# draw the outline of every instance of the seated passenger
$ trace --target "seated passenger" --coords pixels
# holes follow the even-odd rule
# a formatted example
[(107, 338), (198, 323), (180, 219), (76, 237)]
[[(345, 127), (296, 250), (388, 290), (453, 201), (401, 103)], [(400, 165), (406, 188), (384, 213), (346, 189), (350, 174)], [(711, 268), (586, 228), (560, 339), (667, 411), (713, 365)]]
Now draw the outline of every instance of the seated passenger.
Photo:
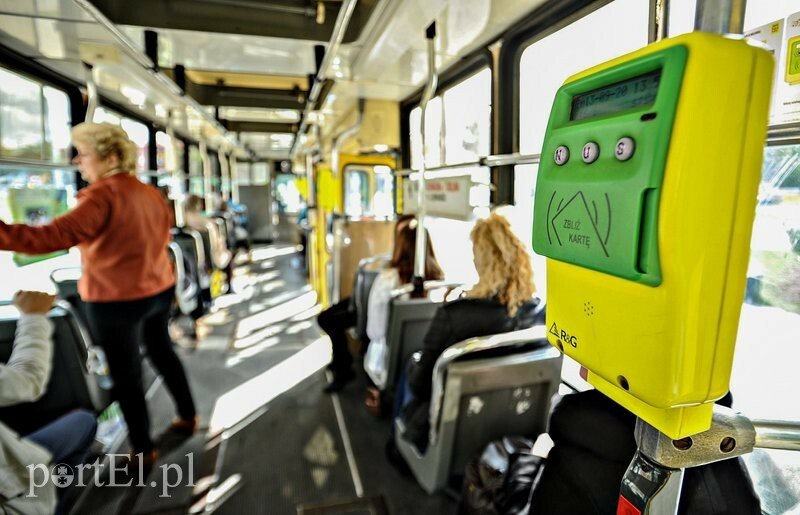
[[(51, 481), (36, 489), (34, 495), (28, 496), (32, 483), (31, 474), (36, 474), (36, 469), (28, 466), (45, 465), (48, 470), (55, 464), (64, 464), (73, 468), (85, 461), (94, 438), (96, 429), (95, 415), (85, 410), (77, 410), (67, 414), (23, 438), (0, 422), (0, 503), (3, 513), (44, 513), (61, 512), (61, 501), (66, 491), (63, 487), (57, 491)], [(0, 364), (0, 407), (38, 400), (43, 395), (50, 375), (52, 356), (52, 324), (46, 317), (55, 297), (44, 293), (34, 292), (16, 292), (13, 302), (20, 312), (12, 353), (6, 364)], [(40, 484), (43, 478), (35, 477), (36, 484)]]
[[(367, 331), (371, 342), (385, 340), (385, 332), (391, 291), (399, 285), (411, 282), (414, 270), (414, 255), (416, 236), (416, 225), (410, 216), (398, 220), (396, 227), (393, 255), (388, 268), (379, 274), (372, 286), (369, 299), (367, 321)], [(334, 378), (325, 388), (326, 393), (340, 390), (356, 376), (352, 368), (352, 357), (347, 346), (346, 330), (356, 325), (356, 314), (350, 298), (346, 298), (322, 312), (318, 317), (318, 325), (331, 337), (332, 349), (332, 360), (330, 365)], [(443, 273), (435, 257), (429, 235), (425, 232), (428, 240), (425, 270), (425, 280), (438, 280), (443, 278)]]
[(536, 312), (539, 300), (533, 297), (535, 290), (530, 256), (525, 247), (512, 231), (508, 220), (494, 212), (486, 219), (478, 220), (471, 233), (475, 266), (479, 277), (478, 283), (461, 299), (445, 304), (438, 309), (424, 340), (424, 346), (417, 360), (412, 360), (409, 365), (406, 378), (401, 377), (396, 406), (403, 407), (403, 414), (407, 422), (406, 437), (422, 450), (427, 447), (429, 428), (428, 417), (433, 369), (436, 361), (445, 349), (454, 344), (469, 338), (524, 329), (543, 322), (543, 313)]

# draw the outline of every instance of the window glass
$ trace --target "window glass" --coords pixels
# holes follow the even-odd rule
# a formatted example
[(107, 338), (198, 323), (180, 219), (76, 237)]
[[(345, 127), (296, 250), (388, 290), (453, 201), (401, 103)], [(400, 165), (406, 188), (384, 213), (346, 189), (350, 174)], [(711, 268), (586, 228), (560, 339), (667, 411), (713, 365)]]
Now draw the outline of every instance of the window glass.
[(123, 117), (120, 125), (137, 147), (136, 170), (141, 173), (147, 172), (148, 168), (149, 131), (146, 125), (128, 118)]
[(475, 161), (482, 156), (490, 155), (491, 95), (491, 71), (486, 68), (445, 91), (443, 95), (445, 142), (445, 164), (455, 164)]
[(276, 198), (278, 202), (280, 211), (287, 213), (298, 213), (304, 204), (304, 203), (297, 186), (297, 177), (293, 174), (279, 174), (276, 179)]
[(44, 131), (45, 151), (44, 160), (56, 163), (69, 163), (71, 142), (70, 133), (71, 120), (69, 99), (66, 93), (48, 86), (43, 86), (44, 104)]
[(533, 203), (538, 165), (519, 165), (515, 167), (514, 199), (515, 205), (507, 207), (503, 214), (507, 216), (515, 233), (532, 253), (534, 276), (538, 297), (546, 298), (546, 258), (537, 254), (532, 251), (533, 209)]
[(429, 233), (435, 254), (440, 265), (444, 272), (446, 281), (459, 282), (466, 285), (475, 284), (479, 278), (472, 259), (473, 253), (470, 233), (476, 221), (464, 221), (445, 218), (428, 216), (425, 220), (425, 226)]
[(0, 153), (3, 157), (42, 160), (44, 156), (43, 149), (43, 136), (42, 123), (43, 117), (41, 84), (6, 70), (0, 69)]
[(394, 178), (391, 167), (380, 165), (374, 167), (375, 188), (372, 199), (372, 211), (374, 216), (380, 218), (389, 218), (393, 216), (394, 212)]
[(255, 185), (265, 185), (269, 183), (269, 167), (268, 163), (264, 162), (257, 162), (251, 164), (251, 183)]
[(121, 117), (115, 113), (103, 107), (97, 107), (93, 115), (92, 121), (95, 123), (110, 123), (119, 126), (121, 125)]
[(361, 168), (347, 167), (344, 171), (344, 180), (343, 184), (344, 190), (344, 212), (346, 216), (353, 217), (360, 217), (368, 213), (370, 197), (369, 192), (369, 178), (368, 171)]
[[(426, 108), (426, 120), (425, 149), (427, 157), (426, 166), (430, 168), (442, 165), (442, 146), (440, 141), (442, 132), (442, 111), (443, 105), (441, 97), (437, 96), (430, 100)], [(421, 107), (416, 107), (410, 114), (410, 146), (412, 169), (420, 169), (423, 149), (420, 144), (422, 141), (420, 120), (421, 116)]]
[(534, 42), (523, 52), (520, 63), (520, 153), (531, 154), (540, 152), (555, 93), (567, 78), (574, 73), (647, 45), (648, 35), (649, 2), (638, 0), (616, 0), (552, 34)]
[[(800, 145), (766, 147), (751, 244), (751, 251), (744, 304), (742, 308), (731, 380), (734, 408), (752, 418), (799, 421), (800, 407), (796, 399), (796, 392), (800, 391), (800, 378), (795, 367), (800, 360), (800, 347), (798, 339), (800, 332)], [(796, 452), (760, 450), (745, 458), (766, 513), (786, 513), (795, 507), (800, 496), (800, 455)]]
[[(75, 172), (71, 169), (38, 169), (32, 168), (0, 167), (0, 219), (7, 223), (24, 223), (32, 225), (39, 225), (47, 223), (73, 206), (75, 202)], [(52, 292), (54, 289), (49, 277), (50, 272), (56, 268), (80, 266), (79, 252), (75, 249), (70, 252), (58, 252), (36, 256), (4, 251), (0, 252), (0, 266), (5, 278), (0, 283), (0, 301), (8, 301), (18, 289), (32, 289)]]
[(195, 195), (202, 197), (204, 195), (203, 166), (202, 159), (199, 148), (195, 145), (191, 145), (189, 148), (189, 193)]

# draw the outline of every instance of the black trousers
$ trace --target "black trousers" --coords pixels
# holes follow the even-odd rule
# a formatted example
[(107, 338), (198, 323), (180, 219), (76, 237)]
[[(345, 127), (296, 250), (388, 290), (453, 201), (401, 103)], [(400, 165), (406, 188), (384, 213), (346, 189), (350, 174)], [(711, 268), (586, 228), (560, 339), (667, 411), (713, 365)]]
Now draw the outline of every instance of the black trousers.
[(127, 424), (134, 452), (150, 452), (154, 446), (150, 436), (150, 423), (142, 378), (142, 358), (140, 352), (140, 345), (144, 346), (151, 362), (163, 379), (176, 405), (179, 416), (184, 419), (191, 419), (197, 414), (183, 365), (175, 352), (168, 330), (168, 321), (174, 290), (172, 286), (165, 291), (147, 298), (130, 301), (110, 302), (86, 302), (88, 323), (94, 342), (102, 348), (106, 355), (113, 383), (112, 395), (118, 401)]
[(331, 363), (334, 374), (345, 372), (351, 368), (353, 359), (348, 349), (346, 333), (347, 329), (355, 326), (357, 318), (355, 312), (349, 309), (350, 300), (347, 298), (343, 300), (323, 311), (319, 314), (317, 320), (320, 327), (329, 335), (332, 345), (332, 359)]

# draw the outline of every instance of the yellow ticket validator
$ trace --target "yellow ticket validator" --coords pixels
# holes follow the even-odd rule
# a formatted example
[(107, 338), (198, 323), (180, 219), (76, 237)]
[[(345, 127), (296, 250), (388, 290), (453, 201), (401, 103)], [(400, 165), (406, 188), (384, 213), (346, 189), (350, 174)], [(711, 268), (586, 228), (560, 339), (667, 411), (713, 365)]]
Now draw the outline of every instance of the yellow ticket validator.
[(766, 131), (773, 64), (771, 54), (743, 40), (698, 32), (667, 39), (570, 77), (556, 94), (543, 147), (535, 196), (533, 245), (536, 252), (547, 257), (548, 340), (589, 370), (588, 380), (594, 386), (668, 436), (679, 439), (710, 428), (713, 402), (728, 391), (739, 316), (743, 300), (749, 248)]

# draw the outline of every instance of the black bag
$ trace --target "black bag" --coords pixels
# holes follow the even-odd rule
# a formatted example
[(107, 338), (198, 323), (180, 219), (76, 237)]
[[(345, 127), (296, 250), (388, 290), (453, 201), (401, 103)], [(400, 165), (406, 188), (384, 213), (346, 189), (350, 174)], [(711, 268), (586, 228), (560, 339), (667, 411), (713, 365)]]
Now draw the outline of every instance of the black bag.
[(466, 468), (460, 512), (467, 515), (527, 514), (527, 506), (533, 482), (543, 460), (539, 457), (531, 454), (533, 443), (530, 439), (519, 437), (506, 437), (488, 444), (482, 452), (470, 461)]

